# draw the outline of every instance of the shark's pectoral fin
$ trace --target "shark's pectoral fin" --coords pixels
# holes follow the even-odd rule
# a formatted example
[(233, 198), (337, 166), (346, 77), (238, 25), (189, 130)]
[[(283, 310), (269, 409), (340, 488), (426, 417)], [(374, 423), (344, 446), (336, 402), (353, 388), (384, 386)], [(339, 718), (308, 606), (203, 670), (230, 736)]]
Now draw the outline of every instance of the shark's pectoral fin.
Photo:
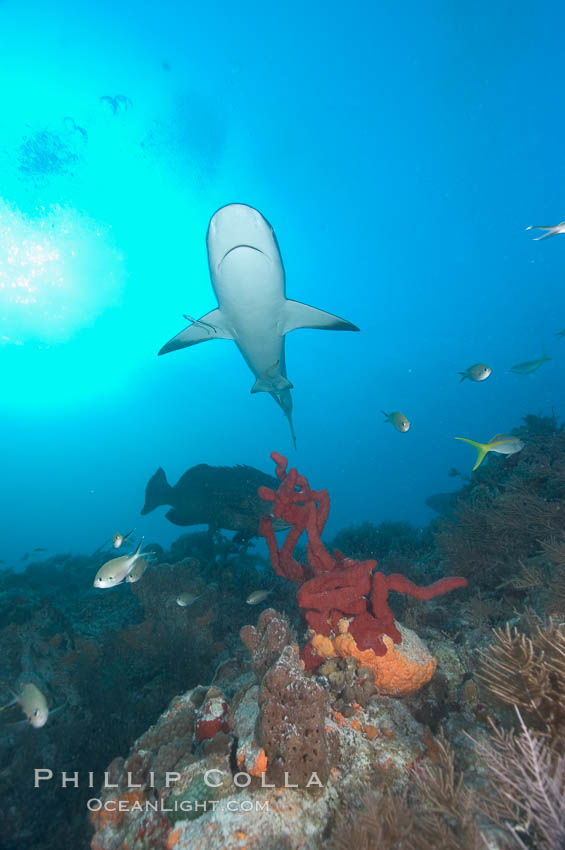
[(232, 340), (233, 336), (229, 330), (224, 327), (223, 322), (223, 316), (220, 309), (217, 308), (194, 322), (187, 328), (178, 334), (162, 347), (158, 353), (160, 355), (176, 350), (195, 345), (199, 343), (214, 339), (228, 339)]
[(283, 375), (279, 375), (272, 377), (266, 375), (258, 378), (252, 388), (250, 393), (265, 392), (280, 392), (280, 391), (293, 388), (293, 384)]
[(304, 328), (359, 331), (359, 328), (350, 322), (330, 313), (294, 300), (286, 300), (281, 316), (280, 331), (283, 335), (295, 329)]

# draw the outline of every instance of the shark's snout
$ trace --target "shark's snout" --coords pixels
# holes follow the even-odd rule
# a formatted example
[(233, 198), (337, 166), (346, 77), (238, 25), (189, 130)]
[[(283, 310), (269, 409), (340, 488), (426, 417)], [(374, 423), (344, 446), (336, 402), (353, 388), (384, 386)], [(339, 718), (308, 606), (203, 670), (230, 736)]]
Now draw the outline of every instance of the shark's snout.
[(217, 272), (228, 255), (240, 248), (247, 248), (258, 252), (271, 259), (278, 255), (278, 249), (273, 231), (270, 225), (258, 211), (243, 204), (230, 204), (219, 209), (212, 218), (209, 225), (207, 240), (210, 268)]

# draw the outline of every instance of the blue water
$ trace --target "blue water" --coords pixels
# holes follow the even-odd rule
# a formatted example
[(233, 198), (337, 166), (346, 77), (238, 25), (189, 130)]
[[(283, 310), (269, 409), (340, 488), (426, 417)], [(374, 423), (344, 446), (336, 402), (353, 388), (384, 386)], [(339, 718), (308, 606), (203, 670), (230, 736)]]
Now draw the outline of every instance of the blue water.
[[(247, 463), (271, 472), (270, 451), (286, 452), (315, 487), (327, 487), (333, 497), (329, 531), (363, 520), (397, 519), (425, 525), (432, 516), (424, 498), (457, 485), (446, 475), (452, 465), (467, 473), (475, 460), (471, 448), (454, 440), (455, 435), (484, 440), (515, 427), (529, 412), (563, 415), (564, 340), (554, 335), (565, 326), (565, 236), (537, 243), (524, 229), (529, 224), (555, 224), (564, 218), (562, 39), (565, 11), (560, 4), (484, 3), (383, 4), (224, 2), (191, 4), (75, 3), (0, 2), (2, 105), (0, 116), (0, 316), (1, 558), (9, 565), (33, 547), (89, 552), (117, 529), (136, 531), (166, 544), (180, 533), (159, 512), (140, 518), (145, 483), (159, 465), (172, 482), (191, 465)], [(361, 334), (298, 330), (287, 337), (287, 368), (293, 391), (298, 450), (294, 453), (284, 416), (267, 394), (250, 395), (253, 377), (232, 342), (214, 342), (158, 358), (157, 350), (185, 325), (181, 314), (201, 315), (214, 307), (204, 240), (209, 219), (217, 208), (234, 200), (257, 207), (274, 226), (286, 267), (288, 296), (336, 313), (361, 326)], [(73, 160), (60, 173), (41, 176), (22, 169), (22, 153), (39, 132), (62, 139)], [(483, 384), (459, 383), (458, 372), (479, 360), (491, 364), (494, 374)], [(541, 356), (544, 348), (553, 359), (530, 377), (509, 373), (512, 364)], [(413, 424), (406, 435), (384, 423), (380, 410), (402, 410)], [(118, 94), (132, 102), (114, 114), (99, 98)]]

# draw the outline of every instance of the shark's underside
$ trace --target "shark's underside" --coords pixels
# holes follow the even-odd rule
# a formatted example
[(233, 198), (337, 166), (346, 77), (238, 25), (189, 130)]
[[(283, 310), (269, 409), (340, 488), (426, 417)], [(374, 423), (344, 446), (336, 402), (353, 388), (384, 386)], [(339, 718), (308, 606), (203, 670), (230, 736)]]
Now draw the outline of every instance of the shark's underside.
[(333, 330), (359, 330), (355, 325), (339, 317), (303, 303), (286, 298), (284, 268), (275, 235), (269, 224), (257, 210), (242, 204), (232, 204), (220, 209), (211, 219), (207, 237), (208, 257), (212, 284), (219, 306), (197, 320), (186, 317), (192, 323), (161, 348), (159, 355), (215, 339), (227, 339), (235, 342), (256, 379), (251, 392), (269, 392), (286, 415), (295, 441), (292, 419), (291, 384), (286, 374), (285, 353), (285, 334), (300, 327)]

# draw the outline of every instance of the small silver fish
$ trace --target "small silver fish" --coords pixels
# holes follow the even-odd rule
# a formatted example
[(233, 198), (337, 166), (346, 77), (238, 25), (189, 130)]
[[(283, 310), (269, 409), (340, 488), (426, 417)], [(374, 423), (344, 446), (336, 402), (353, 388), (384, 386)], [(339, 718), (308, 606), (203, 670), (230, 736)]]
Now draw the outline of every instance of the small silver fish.
[(121, 583), (129, 573), (138, 559), (144, 557), (140, 552), (142, 541), (140, 541), (137, 549), (134, 553), (109, 560), (100, 568), (96, 575), (93, 583), (94, 587), (101, 588), (106, 588), (113, 587)]
[(176, 599), (176, 603), (181, 607), (188, 607), (192, 605), (196, 601), (200, 598), (200, 595), (196, 595), (188, 592), (184, 592), (179, 595)]
[(491, 375), (492, 371), (491, 367), (483, 363), (478, 363), (469, 367), (464, 371), (459, 373), (461, 376), (460, 383), (467, 379), (476, 382), (484, 381)]
[(123, 544), (131, 535), (133, 532), (133, 528), (131, 531), (124, 535), (119, 532), (115, 532), (112, 539), (113, 547), (118, 550)]
[(26, 683), (21, 688), (18, 694), (13, 694), (14, 699), (0, 708), (1, 711), (17, 703), (19, 704), (27, 719), (30, 725), (35, 728), (40, 728), (44, 726), (47, 721), (49, 713), (46, 698), (38, 688), (32, 683)]
[(381, 411), (385, 417), (385, 421), (391, 423), (395, 428), (397, 430), (402, 433), (406, 433), (412, 425), (405, 415), (398, 411), (395, 411), (388, 414), (382, 410)]
[(250, 605), (255, 605), (260, 603), (266, 599), (272, 592), (272, 590), (258, 590), (251, 593), (247, 598), (246, 603)]
[(145, 553), (142, 557), (138, 558), (136, 562), (130, 572), (125, 576), (125, 581), (129, 583), (134, 583), (140, 580), (144, 573), (148, 565), (147, 556), (153, 553)]

